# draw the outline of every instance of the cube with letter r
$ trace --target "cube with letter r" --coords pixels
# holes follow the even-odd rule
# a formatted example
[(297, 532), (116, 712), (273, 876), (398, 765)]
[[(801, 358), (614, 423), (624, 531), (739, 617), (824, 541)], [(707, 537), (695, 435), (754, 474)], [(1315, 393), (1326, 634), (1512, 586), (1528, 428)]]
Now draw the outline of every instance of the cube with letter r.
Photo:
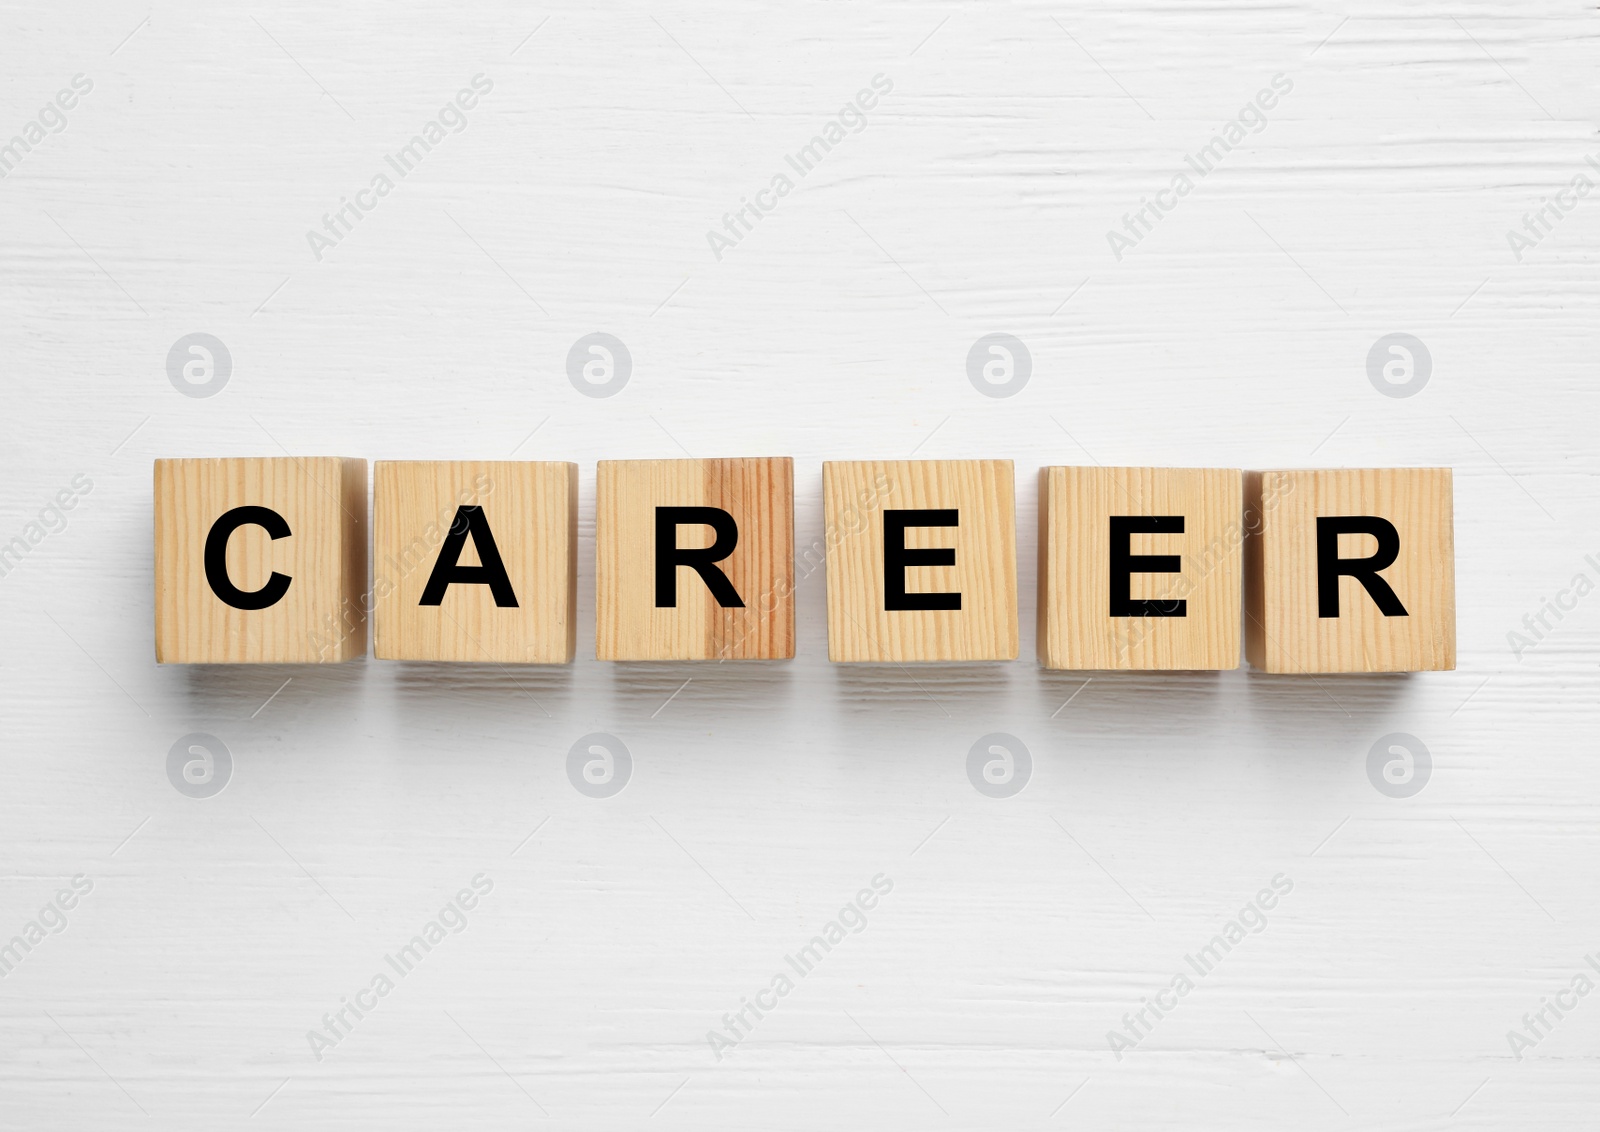
[(1456, 649), (1452, 471), (1447, 467), (1268, 471), (1246, 473), (1246, 654), (1253, 667), (1272, 673), (1398, 672), (1455, 669)]
[(790, 659), (795, 651), (794, 612), (793, 460), (788, 457), (600, 461), (597, 470), (596, 551), (596, 657), (612, 661)]

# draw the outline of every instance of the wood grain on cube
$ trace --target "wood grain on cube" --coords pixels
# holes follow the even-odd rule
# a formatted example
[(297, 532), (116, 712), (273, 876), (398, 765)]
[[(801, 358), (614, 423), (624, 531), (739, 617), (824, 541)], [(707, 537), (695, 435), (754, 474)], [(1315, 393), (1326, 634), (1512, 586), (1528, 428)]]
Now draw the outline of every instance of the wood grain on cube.
[[(348, 660), (366, 654), (366, 626), (363, 597), (366, 581), (367, 477), (365, 460), (328, 457), (169, 459), (155, 460), (154, 477), (156, 659), (163, 663), (316, 663)], [(208, 536), (214, 523), (227, 512), (243, 506), (265, 506), (283, 517), (291, 534), (274, 540), (261, 525), (240, 525), (227, 540), (225, 558), (228, 580), (241, 591), (261, 590), (276, 571), (291, 579), (282, 599), (264, 609), (238, 609), (222, 601), (208, 581), (204, 561)]]
[[(825, 462), (823, 468), (829, 656), (835, 662), (977, 661), (1015, 659), (1018, 653), (1016, 554), (1013, 466), (1010, 460), (960, 460), (952, 461), (871, 461)], [(887, 510), (956, 509), (958, 526), (907, 526), (904, 545), (909, 549), (954, 548), (955, 565), (916, 565), (904, 570), (907, 593), (960, 593), (960, 609), (890, 610), (885, 608), (884, 517)]]
[[(578, 471), (576, 464), (561, 462), (501, 461), (488, 462), (380, 461), (375, 466), (374, 594), (376, 601), (373, 650), (379, 659), (495, 663), (564, 664), (574, 659), (576, 637), (576, 530)], [(487, 582), (453, 580), (434, 604), (421, 604), (450, 530), (461, 508), (479, 508), (478, 518), (504, 570), (515, 605), (502, 605)], [(458, 565), (482, 566), (477, 530), (462, 539)]]
[[(596, 656), (603, 661), (786, 659), (794, 656), (793, 463), (790, 457), (762, 458), (600, 461), (597, 471), (596, 568)], [(744, 604), (742, 609), (722, 606), (694, 568), (676, 567), (676, 607), (656, 607), (656, 511), (657, 507), (713, 507), (728, 512), (737, 525), (738, 539), (732, 554), (716, 563)], [(676, 528), (676, 546), (702, 549), (715, 543), (711, 528), (687, 523)]]
[[(1219, 670), (1239, 667), (1242, 570), (1242, 473), (1232, 469), (1049, 467), (1041, 469), (1038, 656), (1046, 668), (1088, 670)], [(1135, 601), (1183, 602), (1182, 616), (1112, 615), (1112, 517), (1182, 517), (1183, 531), (1123, 533), (1116, 541), (1134, 556), (1177, 556), (1176, 572), (1141, 569), (1136, 559), (1117, 592)]]
[[(1253, 667), (1276, 673), (1394, 672), (1454, 669), (1456, 660), (1452, 471), (1447, 468), (1252, 471), (1245, 476), (1248, 538), (1246, 545), (1246, 653)], [(1378, 516), (1392, 523), (1399, 539), (1397, 559), (1379, 572), (1405, 610), (1405, 616), (1386, 616), (1358, 578), (1338, 578), (1338, 617), (1320, 616), (1317, 550), (1318, 517)], [(1369, 534), (1343, 534), (1338, 541), (1341, 558), (1372, 556), (1378, 541)]]

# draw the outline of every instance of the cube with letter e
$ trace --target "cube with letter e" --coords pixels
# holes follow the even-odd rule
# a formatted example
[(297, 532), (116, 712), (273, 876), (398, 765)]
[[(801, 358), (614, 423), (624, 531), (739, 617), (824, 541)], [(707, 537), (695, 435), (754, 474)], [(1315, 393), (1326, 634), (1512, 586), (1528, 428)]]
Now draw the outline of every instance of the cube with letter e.
[(1276, 673), (1395, 672), (1454, 669), (1456, 652), (1452, 474), (1449, 468), (1254, 471), (1246, 474), (1246, 653), (1253, 667)]
[(1087, 670), (1215, 670), (1239, 667), (1243, 528), (1241, 520), (1242, 473), (1232, 469), (1048, 467), (1041, 470), (1038, 654), (1044, 668)]
[(1018, 651), (1013, 465), (1010, 460), (824, 462), (823, 469), (829, 656), (835, 662), (972, 661), (1016, 659)]

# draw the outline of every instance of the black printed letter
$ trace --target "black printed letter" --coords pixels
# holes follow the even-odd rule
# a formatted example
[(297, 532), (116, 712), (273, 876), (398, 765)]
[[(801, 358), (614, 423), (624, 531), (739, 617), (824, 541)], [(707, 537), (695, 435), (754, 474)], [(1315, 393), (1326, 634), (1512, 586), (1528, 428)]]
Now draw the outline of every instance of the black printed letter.
[(1183, 533), (1185, 528), (1184, 516), (1111, 516), (1109, 561), (1110, 583), (1109, 614), (1114, 617), (1146, 616), (1151, 617), (1186, 617), (1186, 600), (1130, 599), (1132, 572), (1153, 573), (1177, 573), (1181, 571), (1181, 558), (1177, 555), (1132, 555), (1130, 536), (1134, 533)]
[[(1391, 522), (1378, 516), (1317, 517), (1317, 557), (1319, 618), (1337, 618), (1340, 614), (1339, 579), (1343, 574), (1355, 578), (1365, 589), (1383, 614), (1390, 617), (1408, 617), (1408, 613), (1392, 588), (1378, 573), (1394, 563), (1399, 554), (1400, 544), (1398, 532)], [(1338, 536), (1347, 533), (1371, 534), (1377, 541), (1377, 550), (1372, 556), (1362, 559), (1340, 559), (1338, 549)]]
[(264, 506), (241, 506), (228, 511), (216, 520), (208, 533), (204, 550), (204, 567), (207, 580), (216, 596), (229, 606), (242, 610), (258, 610), (268, 608), (281, 600), (291, 584), (291, 577), (274, 571), (263, 586), (255, 591), (241, 591), (230, 581), (226, 567), (226, 554), (228, 541), (234, 531), (241, 526), (254, 525), (262, 527), (274, 541), (292, 534), (286, 520), (278, 513)]
[(908, 527), (959, 527), (959, 509), (887, 510), (883, 512), (884, 573), (885, 610), (890, 611), (917, 610), (961, 610), (961, 593), (906, 593), (905, 570), (913, 566), (953, 566), (956, 561), (955, 548), (908, 549), (905, 545), (905, 532)]
[[(744, 603), (725, 574), (714, 563), (727, 558), (737, 546), (738, 528), (732, 514), (720, 508), (692, 506), (657, 506), (656, 511), (655, 536), (656, 590), (656, 608), (677, 608), (677, 567), (684, 564), (697, 572), (719, 605), (725, 608), (745, 608)], [(711, 527), (715, 536), (712, 546), (701, 549), (676, 547), (676, 527), (684, 524), (703, 524)]]
[[(516, 609), (519, 605), (481, 505), (458, 506), (455, 519), (442, 545), (438, 558), (419, 602), (419, 606), (440, 606), (450, 584), (488, 584), (497, 607)], [(477, 566), (459, 566), (459, 559), (470, 534), (481, 564)]]

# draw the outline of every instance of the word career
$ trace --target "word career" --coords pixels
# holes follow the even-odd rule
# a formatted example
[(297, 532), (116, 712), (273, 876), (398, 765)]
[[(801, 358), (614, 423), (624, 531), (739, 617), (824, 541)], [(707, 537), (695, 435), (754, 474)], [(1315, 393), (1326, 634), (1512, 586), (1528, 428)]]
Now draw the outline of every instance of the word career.
[[(578, 467), (564, 462), (377, 462), (372, 493), (372, 563), (368, 562), (368, 467), (361, 458), (158, 459), (154, 471), (156, 660), (168, 663), (322, 663), (365, 656), (370, 617), (376, 657), (389, 660), (564, 664), (576, 654)], [(1040, 470), (1037, 653), (1043, 667), (1072, 670), (1214, 670), (1239, 668), (1241, 647), (1253, 666), (1272, 673), (1399, 672), (1455, 668), (1452, 471), (1443, 468), (1270, 470), (1057, 467)], [(829, 658), (832, 662), (1014, 661), (1019, 650), (1013, 463), (1007, 460), (824, 462), (822, 472), (825, 530), (806, 547), (795, 545), (792, 459), (604, 460), (597, 465), (595, 655), (604, 661), (788, 659), (795, 654), (796, 573), (825, 569)]]

